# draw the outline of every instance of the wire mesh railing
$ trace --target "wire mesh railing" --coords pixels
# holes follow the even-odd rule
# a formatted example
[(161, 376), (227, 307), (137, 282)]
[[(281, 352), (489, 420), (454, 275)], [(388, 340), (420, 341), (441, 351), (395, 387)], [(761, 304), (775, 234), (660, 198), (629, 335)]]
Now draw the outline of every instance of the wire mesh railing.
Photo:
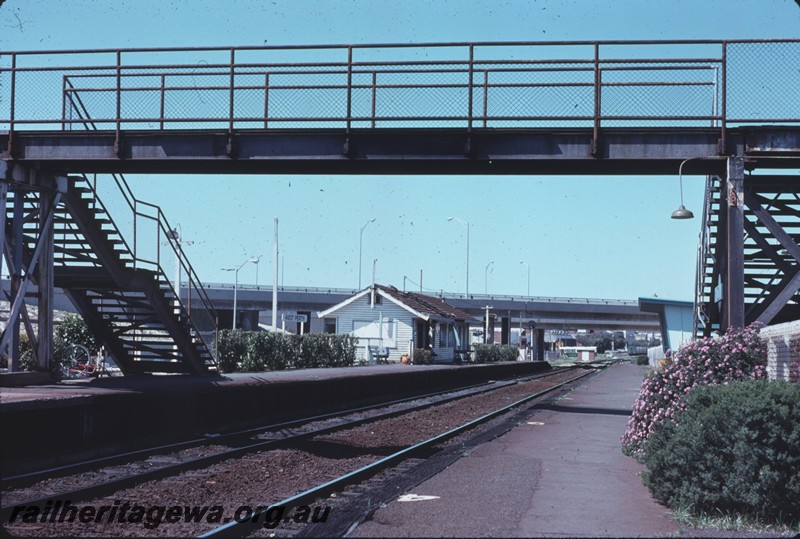
[(67, 130), (81, 128), (86, 112), (100, 130), (351, 128), (441, 127), (476, 128), (594, 127), (643, 126), (720, 127), (752, 123), (800, 123), (800, 40), (760, 40), (756, 41), (664, 41), (512, 43), (445, 43), (439, 44), (98, 50), (94, 51), (0, 52), (0, 130)]

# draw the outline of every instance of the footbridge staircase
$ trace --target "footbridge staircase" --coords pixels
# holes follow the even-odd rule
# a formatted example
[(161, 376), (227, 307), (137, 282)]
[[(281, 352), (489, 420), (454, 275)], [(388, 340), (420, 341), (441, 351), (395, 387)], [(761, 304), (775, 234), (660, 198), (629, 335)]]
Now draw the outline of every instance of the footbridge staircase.
[[(203, 374), (217, 369), (212, 350), (217, 327), (216, 313), (182, 250), (179, 232), (171, 227), (158, 207), (136, 199), (123, 176), (71, 175), (63, 179), (53, 201), (48, 202), (52, 192), (11, 186), (6, 195), (5, 244), (7, 261), (11, 261), (12, 285), (18, 288), (30, 280), (38, 286), (37, 272), (23, 275), (21, 269), (35, 266), (43, 231), (50, 225), (52, 232), (52, 284), (63, 289), (100, 343), (124, 373), (172, 373)], [(170, 281), (164, 268), (171, 263), (177, 264), (176, 278)], [(180, 285), (182, 272), (187, 278)]]
[[(696, 335), (708, 336), (715, 332), (723, 332), (730, 324), (729, 316), (724, 308), (725, 298), (729, 294), (731, 266), (736, 265), (741, 273), (739, 283), (744, 282), (744, 326), (758, 321), (766, 325), (800, 319), (800, 208), (800, 193), (795, 176), (763, 175), (748, 174), (744, 176), (741, 189), (736, 190), (724, 179), (717, 176), (708, 176), (706, 182), (705, 205), (698, 253), (695, 321)], [(732, 229), (743, 229), (744, 233), (738, 249), (731, 250), (728, 239)], [(732, 223), (739, 212), (741, 223)], [(737, 206), (744, 209), (740, 212), (730, 211)]]

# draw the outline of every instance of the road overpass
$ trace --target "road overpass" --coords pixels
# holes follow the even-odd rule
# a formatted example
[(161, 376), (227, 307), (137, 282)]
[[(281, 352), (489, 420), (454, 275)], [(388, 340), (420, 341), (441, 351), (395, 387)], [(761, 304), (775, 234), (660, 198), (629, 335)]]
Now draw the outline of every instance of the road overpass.
[[(529, 322), (535, 322), (537, 329), (556, 330), (633, 330), (655, 332), (660, 330), (658, 315), (640, 311), (638, 300), (580, 298), (471, 294), (468, 298), (463, 294), (442, 292), (431, 296), (438, 297), (480, 319), (485, 316), (487, 304), (491, 315), (503, 320), (508, 320), (512, 327), (528, 327)], [(354, 289), (313, 287), (278, 287), (278, 313), (308, 313), (311, 317), (311, 332), (322, 332), (324, 327), (323, 321), (317, 319), (316, 314), (344, 300), (358, 292)], [(253, 329), (257, 323), (267, 326), (271, 325), (272, 298), (272, 288), (267, 286), (240, 285), (237, 290), (237, 324)], [(216, 311), (220, 313), (223, 327), (231, 327), (234, 289), (231, 284), (206, 283), (205, 288)], [(296, 331), (293, 324), (291, 330)]]

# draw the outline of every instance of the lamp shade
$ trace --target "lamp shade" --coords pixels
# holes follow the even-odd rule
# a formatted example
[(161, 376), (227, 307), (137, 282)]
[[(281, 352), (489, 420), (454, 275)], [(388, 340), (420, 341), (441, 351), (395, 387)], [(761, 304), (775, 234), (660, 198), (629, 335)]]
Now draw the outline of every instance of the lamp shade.
[(685, 208), (683, 204), (681, 204), (680, 207), (671, 214), (671, 219), (690, 219), (694, 217), (693, 213), (689, 210)]

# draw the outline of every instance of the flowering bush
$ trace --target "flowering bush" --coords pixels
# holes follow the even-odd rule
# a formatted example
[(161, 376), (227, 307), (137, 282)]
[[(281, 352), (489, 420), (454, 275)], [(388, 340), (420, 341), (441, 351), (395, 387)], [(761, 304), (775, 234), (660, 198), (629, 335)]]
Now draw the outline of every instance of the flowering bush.
[(730, 330), (724, 336), (717, 338), (712, 337), (696, 340), (684, 345), (663, 370), (653, 372), (645, 379), (622, 438), (623, 450), (625, 454), (639, 458), (643, 456), (645, 443), (655, 427), (667, 421), (673, 421), (676, 414), (685, 408), (686, 395), (695, 387), (704, 385), (727, 384), (732, 381), (746, 379), (766, 379), (766, 346), (759, 336), (760, 324), (754, 324), (741, 330)]

